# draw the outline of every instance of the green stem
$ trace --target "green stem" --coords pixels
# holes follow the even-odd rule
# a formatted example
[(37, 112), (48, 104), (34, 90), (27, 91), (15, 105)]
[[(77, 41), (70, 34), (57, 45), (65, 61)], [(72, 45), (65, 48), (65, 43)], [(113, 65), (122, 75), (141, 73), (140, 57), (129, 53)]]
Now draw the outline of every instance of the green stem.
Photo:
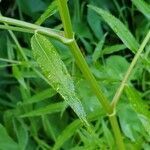
[(69, 44), (70, 49), (74, 56), (77, 64), (83, 74), (91, 86), (93, 90), (93, 91), (96, 95), (102, 105), (107, 113), (111, 114), (112, 112), (110, 108), (110, 105), (107, 99), (104, 95), (102, 91), (97, 83), (96, 79), (95, 79), (90, 70), (90, 69), (87, 64), (86, 61), (83, 56), (76, 42), (77, 41), (73, 41), (73, 42)]
[[(107, 113), (111, 114), (112, 112), (110, 108), (111, 108), (109, 102), (105, 96), (97, 83), (96, 79), (95, 79), (90, 70), (90, 69), (87, 64), (86, 61), (83, 56), (75, 40), (74, 41), (68, 44), (75, 58), (77, 64), (83, 74), (87, 80), (90, 84), (93, 90), (97, 96), (100, 102), (104, 108)], [(73, 32), (71, 23), (70, 16), (67, 4), (67, 0), (58, 0), (58, 4), (59, 10), (64, 29), (65, 33), (65, 36), (68, 38), (73, 38)]]
[[(108, 114), (113, 114), (113, 110), (111, 109), (110, 104), (107, 98), (103, 93), (101, 89), (97, 83), (97, 82), (90, 70), (90, 69), (87, 64), (86, 61), (83, 56), (75, 40), (68, 44), (75, 58), (77, 64), (83, 74), (89, 83), (90, 83), (91, 87), (95, 93), (100, 102), (107, 113)], [(57, 0), (58, 2), (59, 11), (61, 16), (62, 21), (65, 33), (65, 36), (68, 38), (73, 38), (73, 32), (71, 23), (70, 16), (66, 0)], [(113, 129), (116, 140), (117, 145), (119, 150), (125, 150), (124, 145), (120, 131), (120, 130), (115, 114), (113, 116), (109, 115), (109, 118), (111, 123), (112, 129)]]
[[(47, 28), (36, 25), (29, 23), (27, 23), (27, 22), (14, 19), (6, 17), (0, 16), (0, 22), (5, 23), (7, 23), (9, 25), (14, 25), (12, 26), (8, 26), (0, 25), (0, 28), (3, 29), (7, 29), (16, 31), (25, 32), (31, 33), (37, 31), (42, 34), (45, 35), (46, 35), (53, 38), (58, 40), (66, 44), (67, 44), (72, 41), (72, 37), (71, 39), (66, 38), (63, 36), (63, 32), (61, 32), (57, 30)], [(18, 27), (15, 27), (16, 26)]]
[(121, 135), (120, 129), (118, 124), (117, 119), (115, 113), (113, 116), (113, 114), (109, 116), (109, 118), (113, 131), (116, 141), (116, 142), (118, 149), (119, 150), (125, 150), (125, 148), (122, 136)]
[(58, 5), (59, 11), (63, 25), (65, 33), (65, 37), (70, 38), (72, 39), (74, 34), (73, 33), (71, 21), (69, 12), (67, 4), (67, 0), (56, 0), (58, 1)]
[(128, 80), (130, 75), (131, 75), (131, 73), (139, 58), (141, 54), (144, 49), (144, 48), (148, 42), (150, 38), (150, 30), (147, 34), (140, 47), (132, 61), (126, 73), (124, 78), (121, 83), (112, 101), (111, 105), (114, 110), (119, 100), (124, 88), (126, 83), (127, 83)]
[[(27, 61), (28, 61), (27, 57), (24, 52), (19, 43), (15, 35), (14, 34), (11, 30), (8, 30), (8, 31), (10, 35), (14, 41), (20, 53), (26, 62)], [(8, 26), (5, 22), (6, 27), (8, 27)]]
[(9, 26), (4, 25), (0, 25), (0, 29), (13, 30), (14, 31), (28, 33), (34, 33), (34, 30), (30, 29), (27, 29), (19, 27)]

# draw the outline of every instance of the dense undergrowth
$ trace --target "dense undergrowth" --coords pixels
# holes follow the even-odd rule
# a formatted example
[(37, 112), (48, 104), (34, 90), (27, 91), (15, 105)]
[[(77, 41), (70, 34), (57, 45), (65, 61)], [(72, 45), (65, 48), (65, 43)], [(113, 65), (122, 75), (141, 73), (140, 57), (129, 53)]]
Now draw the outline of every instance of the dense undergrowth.
[[(122, 141), (117, 142), (117, 138), (122, 135), (123, 142), (126, 149), (137, 150), (150, 150), (150, 57), (150, 46), (149, 42), (150, 34), (150, 1), (136, 0), (68, 0), (68, 5), (75, 38), (78, 46), (74, 43), (73, 34), (71, 31), (68, 20), (64, 23), (63, 17), (64, 10), (61, 11), (61, 4), (57, 5), (59, 0), (52, 1), (48, 0), (2, 0), (0, 3), (0, 9), (1, 13), (0, 20), (0, 150), (55, 150), (59, 149), (66, 150), (104, 150), (108, 149), (113, 150), (119, 149), (119, 145)], [(112, 123), (109, 119), (116, 114), (118, 124)], [(122, 84), (122, 91), (120, 91), (120, 95), (114, 96), (117, 90)], [(11, 17), (25, 22), (14, 22), (17, 20), (9, 20)], [(112, 104), (113, 112), (109, 108), (106, 104)], [(81, 56), (74, 50), (80, 48)], [(121, 133), (115, 134), (114, 124), (115, 130), (120, 129)], [(87, 63), (93, 76), (91, 77), (88, 68)], [(39, 28), (39, 25), (47, 28)], [(33, 24), (26, 24), (26, 21)], [(65, 33), (62, 31), (64, 26)], [(84, 62), (83, 56), (87, 62)], [(92, 78), (94, 76), (97, 82)], [(100, 91), (95, 88), (99, 87)], [(50, 31), (48, 28), (54, 29)], [(102, 90), (101, 94), (98, 93)]]

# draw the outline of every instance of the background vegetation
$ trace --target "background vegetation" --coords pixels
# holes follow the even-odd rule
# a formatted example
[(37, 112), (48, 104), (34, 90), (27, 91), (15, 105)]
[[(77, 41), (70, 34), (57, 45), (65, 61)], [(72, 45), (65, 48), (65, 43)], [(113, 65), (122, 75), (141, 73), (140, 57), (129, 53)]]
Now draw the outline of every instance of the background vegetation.
[[(72, 109), (64, 102), (62, 97), (53, 89), (49, 85), (47, 79), (43, 75), (34, 58), (31, 49), (31, 41), (32, 34), (26, 33), (16, 32), (4, 29), (3, 23), (0, 23), (0, 40), (0, 150), (45, 150), (49, 149), (76, 150), (96, 150), (100, 149), (104, 150), (108, 149), (112, 150), (116, 149), (116, 142), (108, 118), (103, 108), (94, 94), (89, 85), (89, 81), (85, 79), (75, 63), (75, 59), (67, 46), (56, 40), (50, 38), (50, 40), (60, 55), (68, 70), (74, 82), (76, 93), (82, 104), (87, 115), (87, 119), (91, 127), (94, 132), (91, 133), (78, 118)], [(81, 51), (98, 83), (102, 88), (103, 92), (107, 97), (111, 101), (133, 59), (136, 52), (148, 32), (150, 28), (150, 1), (134, 0), (69, 0), (68, 4), (70, 12), (73, 29), (76, 39)], [(126, 147), (135, 150), (150, 150), (150, 86), (150, 45), (148, 42), (143, 52), (140, 56), (136, 65), (133, 70), (124, 90), (116, 109), (117, 117), (123, 138)], [(53, 29), (62, 30), (62, 25), (57, 6), (56, 1), (44, 0), (2, 0), (0, 3), (0, 11), (3, 16), (9, 17), (32, 23)], [(114, 24), (111, 17), (97, 9), (98, 13), (90, 7), (86, 6), (90, 4), (108, 12), (118, 18)], [(130, 38), (132, 39), (117, 21), (120, 20), (130, 31), (135, 39), (134, 43), (130, 42)], [(124, 40), (128, 36), (129, 45)], [(9, 28), (5, 23), (5, 28)]]

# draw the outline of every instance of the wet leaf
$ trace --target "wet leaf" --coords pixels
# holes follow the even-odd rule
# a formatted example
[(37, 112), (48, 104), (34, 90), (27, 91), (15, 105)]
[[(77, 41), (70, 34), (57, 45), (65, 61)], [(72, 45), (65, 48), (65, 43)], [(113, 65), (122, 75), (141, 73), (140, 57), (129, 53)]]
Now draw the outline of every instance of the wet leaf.
[(81, 103), (77, 96), (76, 96), (74, 84), (72, 79), (68, 72), (66, 67), (60, 57), (55, 48), (50, 42), (48, 39), (41, 35), (36, 33), (32, 38), (31, 43), (34, 57), (38, 63), (43, 73), (48, 80), (53, 89), (55, 89), (64, 99), (71, 107), (73, 109), (80, 119), (86, 122), (86, 115), (83, 108)]

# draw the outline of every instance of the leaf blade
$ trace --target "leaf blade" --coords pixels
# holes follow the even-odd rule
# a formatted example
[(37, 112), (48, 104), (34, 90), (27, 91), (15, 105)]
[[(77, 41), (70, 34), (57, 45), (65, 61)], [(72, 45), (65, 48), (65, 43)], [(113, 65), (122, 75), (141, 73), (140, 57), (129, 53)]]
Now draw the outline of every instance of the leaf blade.
[(43, 73), (48, 80), (53, 89), (55, 89), (64, 99), (70, 106), (72, 108), (79, 118), (85, 122), (87, 122), (86, 119), (86, 114), (84, 110), (80, 101), (76, 95), (74, 86), (73, 81), (67, 70), (67, 69), (56, 50), (54, 46), (50, 43), (48, 39), (41, 35), (36, 33), (32, 38), (31, 40), (31, 44), (33, 52), (34, 57), (37, 61)]
[(60, 102), (58, 103), (50, 104), (45, 107), (40, 108), (29, 112), (19, 116), (22, 118), (27, 117), (43, 116), (41, 115), (43, 115), (55, 113), (59, 112), (65, 107), (64, 103)]
[(87, 6), (89, 7), (93, 10), (97, 12), (104, 20), (111, 28), (118, 36), (127, 47), (134, 53), (138, 50), (139, 46), (138, 42), (136, 40), (131, 33), (123, 23), (118, 19), (106, 11), (100, 8), (90, 5)]

